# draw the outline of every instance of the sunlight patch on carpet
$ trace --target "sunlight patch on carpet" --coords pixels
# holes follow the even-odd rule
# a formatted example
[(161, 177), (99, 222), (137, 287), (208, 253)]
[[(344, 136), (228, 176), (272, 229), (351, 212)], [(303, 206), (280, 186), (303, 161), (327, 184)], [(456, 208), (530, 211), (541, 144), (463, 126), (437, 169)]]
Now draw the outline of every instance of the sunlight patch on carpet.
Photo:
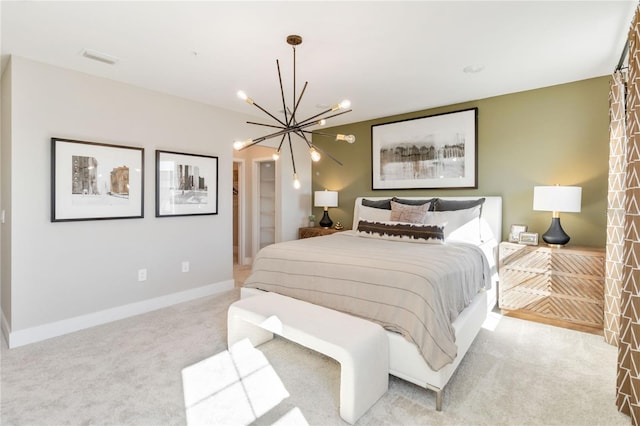
[[(234, 345), (229, 349), (183, 369), (182, 374), (184, 398), (188, 426), (219, 424), (238, 424), (248, 425), (267, 413), (290, 396), (281, 380), (262, 352), (254, 348), (247, 338)], [(279, 424), (308, 424), (298, 407), (288, 412), (279, 420)]]
[(489, 312), (482, 326), (482, 328), (486, 329), (490, 331), (495, 331), (499, 323), (502, 318), (502, 315), (498, 313), (493, 312)]

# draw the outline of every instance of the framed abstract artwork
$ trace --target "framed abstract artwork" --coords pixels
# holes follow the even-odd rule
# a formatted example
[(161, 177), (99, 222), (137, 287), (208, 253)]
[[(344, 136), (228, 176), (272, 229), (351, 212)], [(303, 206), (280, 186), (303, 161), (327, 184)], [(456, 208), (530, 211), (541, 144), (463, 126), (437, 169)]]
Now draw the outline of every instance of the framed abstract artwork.
[(51, 154), (51, 222), (90, 220), (140, 218), (144, 217), (144, 149), (140, 148), (59, 138), (51, 138)]
[(210, 215), (218, 213), (218, 157), (156, 150), (156, 217), (199, 215)]
[(372, 189), (432, 189), (455, 188), (477, 188), (477, 108), (388, 123), (372, 125), (371, 129), (372, 151)]

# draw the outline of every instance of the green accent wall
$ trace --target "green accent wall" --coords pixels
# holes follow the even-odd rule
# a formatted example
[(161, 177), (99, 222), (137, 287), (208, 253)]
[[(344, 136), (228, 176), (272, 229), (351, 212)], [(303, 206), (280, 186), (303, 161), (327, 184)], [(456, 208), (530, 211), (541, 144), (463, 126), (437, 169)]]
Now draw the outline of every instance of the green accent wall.
[[(313, 142), (342, 162), (342, 167), (326, 157), (312, 167), (312, 191), (328, 189), (339, 191), (339, 207), (330, 209), (329, 213), (334, 222), (339, 221), (347, 228), (351, 228), (354, 201), (357, 196), (460, 196), (490, 195), (503, 197), (503, 239), (507, 238), (511, 224), (526, 224), (531, 232), (544, 233), (551, 222), (551, 212), (532, 211), (533, 187), (539, 185), (574, 185), (582, 187), (582, 211), (578, 213), (561, 213), (561, 224), (571, 238), (570, 245), (604, 247), (606, 240), (606, 224), (609, 141), (608, 130), (609, 124), (608, 107), (609, 77), (605, 76), (566, 84), (511, 94), (339, 126), (323, 130), (332, 133), (354, 134), (356, 138), (354, 145), (335, 141), (331, 138), (314, 135)], [(403, 190), (372, 190), (371, 177), (371, 125), (467, 109), (478, 107), (478, 189)], [(314, 207), (313, 212), (318, 218), (322, 217), (322, 209)]]

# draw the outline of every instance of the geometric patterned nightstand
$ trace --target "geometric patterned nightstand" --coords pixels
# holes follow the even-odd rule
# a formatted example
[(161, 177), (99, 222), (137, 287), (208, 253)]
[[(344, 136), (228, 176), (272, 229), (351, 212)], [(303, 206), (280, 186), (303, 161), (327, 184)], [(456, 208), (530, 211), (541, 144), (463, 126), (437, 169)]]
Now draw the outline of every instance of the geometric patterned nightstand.
[(601, 249), (573, 247), (553, 248), (546, 246), (530, 246), (504, 242), (499, 245), (499, 308), (507, 315), (597, 334), (603, 334), (604, 279), (605, 250)]

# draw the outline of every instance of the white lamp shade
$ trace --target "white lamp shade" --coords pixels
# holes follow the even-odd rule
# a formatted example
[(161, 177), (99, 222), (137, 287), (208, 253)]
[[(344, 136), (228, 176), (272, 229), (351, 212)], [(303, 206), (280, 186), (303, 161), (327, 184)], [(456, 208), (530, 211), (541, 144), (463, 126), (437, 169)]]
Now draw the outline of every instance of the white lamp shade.
[(314, 196), (314, 207), (338, 207), (338, 191), (330, 191), (326, 190), (324, 191), (315, 191)]
[(533, 206), (533, 210), (543, 211), (566, 212), (581, 212), (581, 187), (569, 186), (534, 186)]

